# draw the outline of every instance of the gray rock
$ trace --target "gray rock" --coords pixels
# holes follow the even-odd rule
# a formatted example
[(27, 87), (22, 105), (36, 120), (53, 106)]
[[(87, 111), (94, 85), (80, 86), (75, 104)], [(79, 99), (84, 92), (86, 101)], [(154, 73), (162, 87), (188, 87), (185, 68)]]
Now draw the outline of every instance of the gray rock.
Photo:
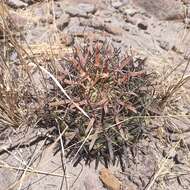
[(189, 19), (188, 17), (184, 19), (184, 24), (185, 24), (187, 29), (189, 29), (190, 27), (190, 17)]
[(113, 37), (112, 40), (117, 43), (121, 43), (122, 42), (122, 38), (118, 37)]
[(117, 9), (121, 10), (125, 5), (129, 4), (129, 0), (112, 0), (111, 4), (113, 8), (114, 7), (116, 9)]
[(119, 0), (112, 2), (112, 6), (117, 9), (121, 7), (122, 5), (123, 7), (123, 3)]
[(16, 27), (19, 29), (23, 29), (24, 27), (27, 23), (28, 22), (27, 17), (22, 16), (16, 13), (17, 12), (13, 12), (8, 14), (10, 15), (12, 21), (14, 22)]
[(190, 4), (190, 0), (182, 0), (182, 2), (186, 5)]
[(130, 27), (128, 25), (124, 25), (122, 28), (126, 31), (130, 31)]
[(57, 4), (54, 8), (54, 9), (53, 11), (51, 8), (50, 13), (53, 17), (54, 15), (56, 19), (59, 19), (63, 13), (63, 9), (58, 5)]
[(57, 28), (62, 31), (67, 25), (68, 27), (69, 21), (70, 23), (70, 18), (68, 14), (64, 14), (56, 21), (57, 25)]
[(94, 5), (92, 4), (82, 3), (78, 5), (78, 8), (86, 12), (87, 13), (95, 13), (96, 9)]
[(80, 21), (80, 25), (82, 26), (86, 26), (91, 27), (97, 30), (100, 30), (105, 31), (111, 34), (116, 35), (122, 34), (123, 30), (120, 26), (115, 24), (116, 23), (105, 23), (104, 20), (103, 20), (100, 18), (95, 17), (91, 20), (87, 19), (81, 19)]
[(163, 49), (167, 51), (171, 48), (170, 47), (169, 42), (161, 40), (158, 40), (159, 46)]
[(95, 13), (96, 9), (94, 5), (92, 4), (84, 3), (80, 3), (82, 4), (78, 4), (77, 6), (71, 6), (67, 7), (65, 11), (71, 16), (76, 17), (74, 16), (84, 17), (88, 17), (88, 14), (91, 13)]
[(183, 4), (181, 1), (175, 0), (133, 0), (134, 3), (138, 6), (144, 9), (147, 13), (148, 14), (153, 15), (159, 19), (164, 20), (174, 20), (184, 18), (184, 9)]
[(23, 8), (28, 6), (28, 4), (22, 1), (18, 0), (7, 0), (7, 2), (6, 2), (10, 7), (15, 8)]
[(133, 8), (127, 8), (129, 7), (122, 9), (122, 13), (125, 15), (133, 17), (135, 14), (139, 13), (139, 11), (138, 10)]
[(136, 25), (137, 24), (137, 20), (135, 18), (131, 17), (127, 17), (125, 20), (125, 22), (129, 23), (133, 25)]

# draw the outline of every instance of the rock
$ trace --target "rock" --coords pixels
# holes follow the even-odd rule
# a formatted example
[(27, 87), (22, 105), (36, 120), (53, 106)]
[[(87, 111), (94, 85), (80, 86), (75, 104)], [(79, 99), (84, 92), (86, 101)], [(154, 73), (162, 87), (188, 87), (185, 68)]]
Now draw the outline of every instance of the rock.
[(147, 30), (148, 26), (148, 24), (144, 21), (140, 21), (137, 25), (139, 29), (146, 30)]
[(92, 4), (82, 3), (78, 5), (78, 8), (86, 12), (87, 13), (95, 13), (96, 9), (94, 5)]
[(106, 24), (105, 27), (105, 31), (111, 34), (116, 35), (121, 35), (123, 31), (121, 27), (120, 29), (120, 27), (113, 24)]
[(112, 6), (113, 7), (117, 9), (119, 9), (123, 7), (124, 6), (129, 3), (129, 0), (112, 0), (111, 4)]
[(103, 22), (105, 21), (100, 18), (95, 17), (91, 20), (85, 19), (81, 19), (80, 21), (80, 25), (83, 26), (93, 27), (95, 29), (105, 31), (111, 34), (116, 35), (122, 34), (123, 31), (121, 27), (113, 23), (105, 23)]
[(23, 29), (25, 25), (26, 25), (28, 21), (27, 17), (22, 16), (18, 14), (15, 12), (10, 12), (9, 14), (11, 21), (10, 19), (10, 23), (12, 20), (13, 22), (18, 29)]
[(190, 4), (190, 0), (182, 0), (182, 2), (186, 5)]
[(124, 25), (122, 28), (126, 31), (129, 32), (130, 31), (130, 27), (128, 25)]
[(133, 16), (139, 12), (138, 10), (133, 8), (127, 8), (129, 7), (122, 9), (122, 13), (125, 15), (133, 17)]
[(190, 27), (190, 17), (189, 19), (188, 17), (184, 19), (184, 23), (187, 29), (189, 29)]
[(112, 2), (112, 6), (117, 9), (121, 7), (122, 5), (123, 7), (123, 3), (119, 0)]
[(175, 164), (184, 164), (187, 162), (184, 160), (187, 160), (187, 157), (185, 153), (183, 152), (181, 151), (183, 150), (179, 150), (177, 153), (176, 155), (175, 153), (174, 159), (173, 157)]
[(54, 20), (52, 16), (50, 14), (47, 18), (48, 25), (49, 24), (53, 24)]
[(37, 6), (39, 7), (35, 7), (37, 8), (33, 10), (34, 14), (35, 15), (39, 18), (43, 17), (47, 17), (47, 10), (45, 6)]
[(114, 37), (113, 39), (112, 37), (113, 42), (120, 43), (122, 42), (122, 38), (118, 37)]
[(69, 21), (70, 23), (70, 18), (68, 14), (64, 14), (56, 21), (57, 25), (57, 28), (62, 31), (67, 25), (68, 27)]
[(174, 20), (184, 18), (184, 9), (183, 4), (181, 1), (175, 0), (138, 0), (133, 0), (133, 3), (142, 8), (146, 11), (147, 14), (153, 15), (157, 18), (161, 20)]
[(47, 18), (45, 17), (41, 17), (39, 20), (39, 22), (43, 24), (44, 27), (47, 22)]
[(103, 168), (100, 172), (100, 179), (106, 187), (109, 190), (121, 190), (121, 182), (113, 175), (109, 169), (104, 168), (104, 170)]
[[(74, 36), (80, 36), (83, 32), (84, 34), (84, 27), (81, 25), (78, 17), (71, 17), (69, 24), (65, 29), (65, 33), (66, 32), (73, 35)], [(89, 28), (87, 27), (85, 27), (85, 32), (89, 30)]]
[(23, 8), (28, 6), (28, 4), (22, 1), (18, 0), (7, 0), (6, 4), (7, 2), (7, 6), (8, 5), (13, 8), (17, 8), (15, 9), (19, 8)]
[(95, 13), (96, 9), (94, 5), (92, 4), (84, 3), (80, 3), (82, 4), (78, 4), (77, 6), (71, 6), (67, 7), (65, 11), (71, 16), (76, 17), (76, 16), (81, 17), (88, 17), (88, 14), (91, 13)]
[(169, 42), (161, 40), (158, 40), (159, 46), (163, 49), (167, 51), (170, 49)]
[(136, 25), (137, 24), (137, 20), (135, 18), (131, 17), (128, 16), (125, 20), (125, 22), (132, 24), (132, 25)]
[(60, 4), (56, 4), (53, 10), (52, 8), (50, 11), (50, 14), (53, 16), (55, 16), (55, 19), (59, 19), (62, 15), (63, 13), (63, 9), (58, 5)]

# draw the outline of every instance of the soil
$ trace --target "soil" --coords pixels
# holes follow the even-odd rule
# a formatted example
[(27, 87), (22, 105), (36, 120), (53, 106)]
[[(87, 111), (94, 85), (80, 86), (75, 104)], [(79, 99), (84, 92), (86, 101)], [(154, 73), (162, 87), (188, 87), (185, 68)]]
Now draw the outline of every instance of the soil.
[[(49, 50), (50, 43), (55, 54), (60, 56), (71, 50), (72, 46), (77, 43), (83, 43), (86, 36), (96, 41), (102, 41), (107, 40), (115, 46), (120, 48), (124, 52), (127, 50), (133, 52), (134, 56), (146, 58), (146, 64), (147, 70), (157, 72), (160, 76), (164, 73), (170, 72), (175, 66), (181, 63), (176, 72), (176, 76), (181, 75), (189, 59), (189, 55), (190, 33), (189, 34), (190, 22), (190, 1), (163, 0), (94, 0), (58, 0), (54, 1), (36, 0), (8, 0), (6, 3), (15, 26), (21, 31), (22, 35), (21, 43), (27, 47), (29, 45), (35, 56), (40, 60), (42, 54), (45, 55)], [(20, 131), (8, 129), (1, 135), (0, 146), (0, 164), (7, 163), (7, 167), (0, 167), (0, 190), (10, 189), (51, 190), (58, 189), (93, 190), (103, 190), (105, 188), (99, 178), (99, 171), (105, 166), (101, 163), (96, 170), (94, 161), (90, 165), (86, 165), (82, 162), (77, 166), (73, 168), (72, 161), (61, 157), (60, 152), (55, 155), (55, 146), (50, 145), (44, 151), (43, 146), (47, 141), (47, 130), (43, 129), (24, 129)], [(123, 172), (119, 164), (109, 166), (112, 172), (122, 184), (122, 190), (160, 190), (189, 189), (190, 184), (189, 179), (189, 149), (190, 145), (189, 136), (189, 120), (185, 118), (176, 119), (172, 118), (162, 122), (160, 118), (149, 127), (154, 129), (151, 138), (146, 138), (141, 141), (133, 148), (125, 151), (125, 169)], [(177, 100), (178, 112), (188, 115), (190, 111), (189, 96), (189, 83), (183, 88), (184, 94)], [(18, 167), (28, 169), (35, 168), (35, 172), (26, 173), (25, 177), (20, 184), (16, 183), (21, 175), (23, 171), (18, 171)], [(163, 128), (168, 126), (167, 121), (172, 126), (163, 136)], [(66, 177), (64, 178), (63, 163), (66, 165), (65, 172)], [(180, 133), (176, 132), (174, 129), (180, 127)], [(8, 165), (14, 166), (15, 168), (9, 168)], [(19, 139), (23, 139), (22, 144)], [(31, 168), (26, 167), (31, 164)]]

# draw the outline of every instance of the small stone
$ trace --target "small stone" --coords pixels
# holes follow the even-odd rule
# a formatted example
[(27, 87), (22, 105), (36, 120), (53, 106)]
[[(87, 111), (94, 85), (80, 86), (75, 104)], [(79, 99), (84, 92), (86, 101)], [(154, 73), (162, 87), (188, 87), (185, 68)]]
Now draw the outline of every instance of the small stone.
[(113, 40), (114, 42), (121, 43), (122, 41), (122, 39), (118, 37), (114, 37)]
[(53, 18), (52, 16), (48, 16), (47, 21), (49, 24), (53, 24), (54, 19)]
[(172, 20), (183, 19), (184, 17), (184, 7), (181, 1), (179, 0), (135, 0), (133, 1), (135, 5), (144, 9), (147, 14), (147, 16), (150, 15), (152, 15), (161, 20)]
[(142, 21), (137, 24), (138, 28), (143, 30), (147, 30), (148, 26), (148, 24), (144, 21)]
[(186, 5), (190, 4), (190, 0), (182, 0), (182, 2)]
[(127, 17), (125, 20), (125, 22), (129, 23), (133, 25), (136, 25), (137, 24), (137, 20), (132, 17)]
[(88, 17), (88, 14), (91, 13), (95, 13), (96, 10), (94, 5), (92, 4), (84, 3), (82, 3), (74, 7), (72, 6), (67, 7), (65, 11), (71, 16), (76, 17), (76, 16), (81, 17)]
[(116, 26), (113, 24), (105, 24), (104, 28), (105, 26), (105, 31), (109, 33), (114, 35), (118, 35), (122, 34), (123, 31), (122, 28), (118, 27), (120, 26)]
[(190, 17), (189, 19), (188, 17), (184, 19), (184, 23), (187, 29), (189, 29), (190, 27)]
[(112, 2), (112, 6), (117, 9), (121, 7), (122, 5), (123, 7), (123, 3), (122, 2), (118, 0), (119, 1), (116, 1)]
[(103, 168), (100, 172), (100, 178), (101, 180), (108, 190), (121, 190), (121, 182), (113, 175), (109, 169), (104, 168), (104, 170)]
[(56, 21), (57, 25), (57, 28), (62, 31), (67, 25), (68, 27), (69, 21), (70, 23), (70, 18), (68, 14), (64, 14)]
[(126, 15), (133, 17), (133, 16), (139, 12), (140, 11), (135, 10), (137, 9), (131, 8), (124, 8), (126, 9), (122, 10), (123, 14)]
[(44, 17), (42, 17), (38, 20), (43, 24), (47, 23), (47, 19)]
[(130, 27), (128, 25), (124, 25), (122, 28), (126, 31), (129, 32), (130, 31)]
[(55, 19), (59, 19), (63, 13), (63, 9), (59, 6), (58, 5), (57, 3), (56, 6), (55, 6), (53, 11), (51, 8), (50, 13), (52, 16), (55, 16)]
[(25, 28), (24, 27), (27, 23), (28, 22), (27, 17), (22, 16), (18, 14), (15, 12), (11, 12), (9, 15), (11, 19), (15, 24), (15, 26), (19, 29)]
[(95, 13), (96, 9), (94, 5), (92, 4), (84, 3), (82, 3), (78, 5), (78, 8), (86, 12), (87, 13)]
[(23, 2), (24, 1), (16, 0), (7, 0), (6, 4), (7, 2), (7, 6), (8, 5), (13, 8), (17, 8), (15, 9), (19, 8), (23, 8), (28, 6), (28, 4)]
[(185, 164), (185, 158), (184, 160), (185, 155), (184, 157), (185, 154), (181, 152), (178, 152), (174, 157), (173, 159), (176, 165), (177, 164)]
[(163, 49), (167, 51), (170, 49), (169, 44), (170, 43), (165, 41), (159, 40), (158, 39), (159, 46)]

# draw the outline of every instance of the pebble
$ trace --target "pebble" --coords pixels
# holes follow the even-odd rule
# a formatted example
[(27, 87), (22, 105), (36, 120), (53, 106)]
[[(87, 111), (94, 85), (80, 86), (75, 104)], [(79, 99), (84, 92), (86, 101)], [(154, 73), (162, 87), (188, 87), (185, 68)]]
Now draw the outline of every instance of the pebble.
[(86, 26), (91, 27), (98, 30), (105, 31), (109, 33), (114, 35), (118, 35), (122, 33), (122, 31), (123, 31), (121, 27), (116, 25), (117, 24), (111, 23), (105, 23), (104, 20), (103, 20), (100, 18), (94, 18), (90, 20), (86, 19), (81, 19), (80, 21), (80, 25), (82, 26)]
[(54, 10), (51, 9), (50, 12), (51, 15), (56, 17), (55, 18), (55, 19), (59, 19), (63, 13), (63, 9), (59, 6), (57, 4), (54, 8)]
[(121, 7), (122, 5), (123, 7), (123, 3), (122, 2), (118, 0), (119, 1), (116, 1), (112, 2), (112, 6), (117, 9)]
[(186, 5), (190, 4), (190, 0), (182, 0), (182, 2)]
[(116, 37), (112, 38), (113, 41), (119, 43), (123, 42), (121, 41), (123, 40), (119, 37)]
[(169, 44), (169, 42), (161, 40), (158, 40), (159, 46), (163, 49), (167, 51), (170, 49)]
[(120, 27), (113, 24), (107, 24), (103, 27), (105, 27), (105, 31), (109, 33), (114, 35), (118, 35), (122, 34), (123, 31), (121, 27), (120, 29)]
[(126, 31), (129, 32), (130, 31), (130, 27), (128, 25), (124, 25), (122, 28)]
[(19, 29), (23, 29), (25, 25), (26, 25), (28, 21), (27, 17), (22, 16), (16, 13), (16, 12), (12, 12), (8, 14), (10, 15), (12, 21), (14, 22), (15, 26)]
[(125, 22), (129, 23), (133, 25), (136, 25), (137, 24), (137, 20), (132, 17), (127, 17), (125, 20)]
[(139, 29), (146, 30), (147, 30), (148, 26), (148, 24), (144, 21), (140, 21), (137, 25)]
[(148, 13), (149, 15), (153, 15), (157, 18), (161, 20), (173, 20), (180, 19), (184, 18), (184, 8), (181, 1), (179, 0), (150, 0), (152, 1), (144, 0), (134, 0), (134, 4), (138, 6), (143, 8), (147, 14)]
[(108, 190), (121, 190), (121, 185), (122, 183), (113, 175), (109, 169), (103, 168), (102, 170), (101, 168), (100, 175), (100, 179), (104, 185)]
[(133, 16), (139, 12), (139, 11), (133, 8), (126, 8), (122, 10), (123, 14), (126, 15), (133, 17)]
[(68, 14), (64, 14), (56, 21), (57, 25), (57, 28), (62, 31), (67, 25), (68, 27), (69, 21), (70, 23), (70, 18)]
[(189, 29), (190, 27), (190, 17), (189, 19), (188, 17), (184, 19), (184, 23), (187, 29)]
[(19, 8), (23, 8), (28, 6), (28, 4), (22, 1), (18, 0), (7, 0), (6, 4), (7, 2), (7, 6), (8, 5), (13, 8), (17, 8), (15, 9)]
[(91, 13), (93, 13), (91, 14), (95, 13), (96, 9), (94, 5), (93, 4), (81, 3), (81, 4), (76, 5), (78, 6), (71, 6), (67, 7), (65, 11), (71, 16), (76, 17), (76, 16), (81, 17), (88, 17), (88, 14)]

